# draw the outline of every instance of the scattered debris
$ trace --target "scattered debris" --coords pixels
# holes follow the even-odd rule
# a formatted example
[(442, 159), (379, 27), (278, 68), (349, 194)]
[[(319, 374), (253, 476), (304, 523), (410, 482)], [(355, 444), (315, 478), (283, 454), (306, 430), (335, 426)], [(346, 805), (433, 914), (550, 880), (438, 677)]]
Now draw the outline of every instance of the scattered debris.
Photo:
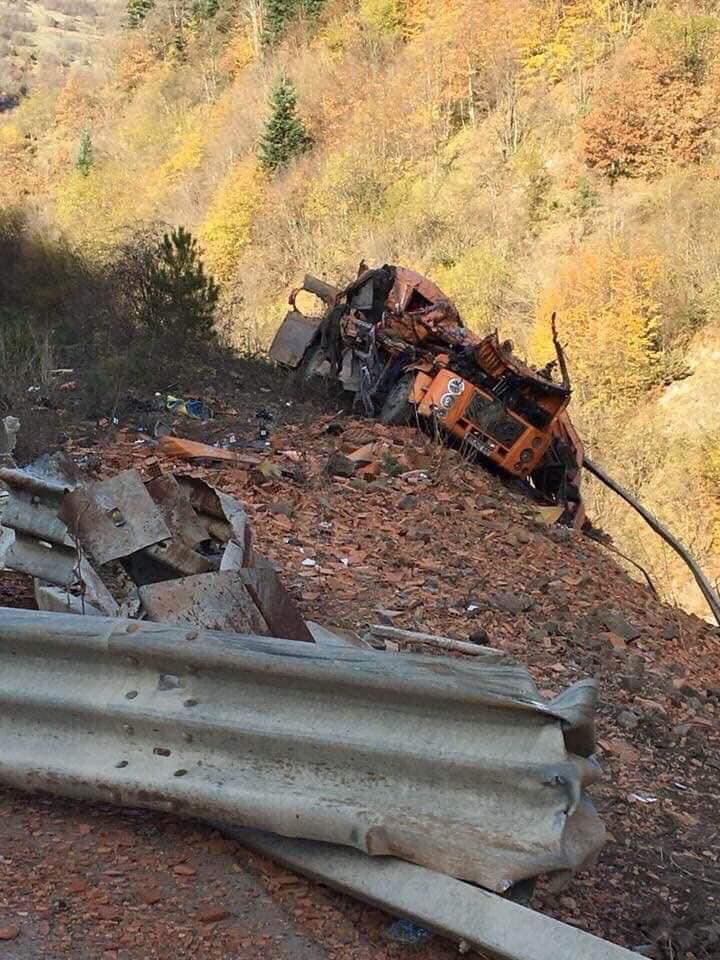
[(207, 421), (213, 419), (214, 414), (211, 408), (201, 400), (193, 399), (183, 399), (168, 395), (163, 398), (161, 393), (155, 393), (156, 398), (161, 399), (165, 410), (176, 416), (187, 417), (203, 421)]
[(432, 935), (431, 931), (409, 920), (400, 919), (395, 921), (389, 925), (385, 932), (386, 937), (391, 941), (405, 945), (416, 946), (428, 940)]
[(57, 612), (91, 613), (140, 618), (312, 642), (312, 636), (271, 564), (253, 551), (251, 531), (243, 508), (232, 498), (195, 477), (161, 474), (144, 483), (137, 472), (129, 469), (108, 479), (92, 483), (82, 482), (66, 460), (45, 458), (23, 470), (0, 469), (0, 478), (12, 492), (3, 514), (3, 529), (14, 532), (14, 540), (5, 552), (5, 566), (34, 576), (36, 600), (41, 609)]
[[(290, 309), (271, 346), (270, 355), (277, 363), (299, 370), (304, 380), (319, 376), (335, 380), (354, 397), (355, 409), (386, 424), (407, 424), (415, 420), (442, 434), (468, 457), (488, 461), (519, 480), (528, 481), (527, 492), (546, 504), (560, 508), (560, 521), (580, 529), (586, 520), (580, 494), (583, 447), (566, 413), (571, 393), (567, 364), (553, 324), (557, 361), (538, 373), (514, 357), (511, 342), (501, 343), (496, 333), (480, 338), (465, 328), (455, 305), (431, 280), (403, 267), (386, 265), (369, 271), (363, 263), (356, 279), (342, 290), (308, 275), (301, 288), (290, 295)], [(319, 316), (308, 317), (297, 311), (296, 298), (301, 289), (317, 296), (324, 306)], [(562, 383), (553, 382), (552, 370), (560, 368)]]

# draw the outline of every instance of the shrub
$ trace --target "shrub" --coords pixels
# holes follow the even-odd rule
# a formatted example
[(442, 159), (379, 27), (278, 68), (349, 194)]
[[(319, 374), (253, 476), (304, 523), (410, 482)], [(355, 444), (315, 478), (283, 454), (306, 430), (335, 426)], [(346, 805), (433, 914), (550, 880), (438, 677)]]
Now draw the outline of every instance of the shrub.
[(184, 340), (212, 341), (215, 337), (214, 314), (219, 297), (219, 289), (213, 278), (206, 275), (196, 239), (181, 226), (164, 235), (161, 241), (153, 246), (142, 248), (135, 254), (135, 284), (133, 292), (137, 316), (141, 325), (154, 336), (177, 335)]

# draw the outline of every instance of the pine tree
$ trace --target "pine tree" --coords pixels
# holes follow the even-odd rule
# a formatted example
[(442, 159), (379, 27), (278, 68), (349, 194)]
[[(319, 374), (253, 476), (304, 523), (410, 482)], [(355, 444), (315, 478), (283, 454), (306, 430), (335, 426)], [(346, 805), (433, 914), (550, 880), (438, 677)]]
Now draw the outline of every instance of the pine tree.
[(282, 76), (275, 88), (270, 101), (271, 113), (266, 123), (264, 133), (260, 141), (258, 153), (260, 166), (269, 173), (274, 173), (310, 148), (312, 141), (297, 113), (297, 94), (293, 83), (287, 77)]
[(283, 33), (286, 23), (294, 16), (298, 8), (298, 0), (264, 0), (264, 13), (263, 17), (264, 27), (264, 40), (268, 45), (277, 42)]
[(311, 19), (317, 17), (324, 5), (325, 0), (264, 0), (264, 42), (271, 45), (280, 39), (288, 22), (300, 13)]
[(76, 163), (76, 167), (83, 176), (88, 176), (94, 163), (94, 157), (92, 139), (89, 130), (83, 130), (81, 134), (80, 143)]
[(143, 254), (141, 263), (138, 302), (139, 320), (155, 335), (167, 333), (206, 342), (216, 337), (213, 322), (220, 291), (213, 277), (206, 275), (196, 239), (181, 226), (164, 236), (161, 242)]
[(143, 21), (147, 15), (154, 6), (154, 0), (127, 0), (127, 13), (128, 25), (132, 28), (138, 27)]

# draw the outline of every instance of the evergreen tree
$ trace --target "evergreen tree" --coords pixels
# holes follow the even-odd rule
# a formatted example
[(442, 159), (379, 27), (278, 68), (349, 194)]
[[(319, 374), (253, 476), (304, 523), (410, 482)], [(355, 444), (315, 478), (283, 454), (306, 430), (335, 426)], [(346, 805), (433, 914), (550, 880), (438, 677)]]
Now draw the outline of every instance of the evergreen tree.
[(193, 6), (193, 14), (197, 19), (206, 20), (214, 18), (220, 7), (220, 0), (196, 0)]
[(154, 0), (127, 0), (127, 11), (128, 25), (132, 28), (138, 27), (143, 21), (147, 15), (154, 6)]
[(310, 18), (316, 17), (320, 12), (326, 0), (264, 0), (264, 39), (267, 44), (273, 44), (280, 39), (288, 22), (300, 13)]
[(281, 36), (287, 23), (296, 13), (299, 0), (264, 0), (264, 13), (263, 17), (264, 27), (264, 41), (269, 44), (275, 43)]
[(139, 272), (138, 307), (139, 320), (155, 335), (169, 333), (206, 342), (214, 339), (216, 335), (213, 324), (215, 310), (219, 297), (219, 288), (212, 276), (206, 275), (196, 240), (189, 231), (180, 226), (167, 235), (154, 247), (149, 249), (143, 254)]
[(260, 141), (258, 150), (260, 166), (269, 173), (274, 173), (289, 163), (293, 158), (298, 156), (310, 148), (312, 141), (297, 113), (297, 94), (293, 84), (287, 77), (282, 76), (275, 88), (270, 101), (271, 113), (266, 123), (264, 133)]
[(94, 163), (94, 156), (91, 136), (89, 130), (83, 130), (81, 134), (80, 143), (76, 163), (76, 167), (83, 176), (88, 176)]

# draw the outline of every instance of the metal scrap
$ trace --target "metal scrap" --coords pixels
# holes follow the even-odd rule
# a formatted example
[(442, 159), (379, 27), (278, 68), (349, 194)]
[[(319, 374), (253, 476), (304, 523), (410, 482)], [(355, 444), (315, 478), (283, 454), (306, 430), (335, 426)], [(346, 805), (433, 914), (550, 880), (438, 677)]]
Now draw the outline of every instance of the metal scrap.
[(26, 790), (40, 789), (128, 806), (134, 805), (229, 821), (283, 834), (351, 846), (373, 855), (392, 855), (501, 892), (527, 877), (582, 868), (592, 861), (604, 841), (604, 830), (585, 790), (600, 773), (593, 759), (592, 719), (596, 695), (594, 682), (579, 683), (551, 702), (543, 700), (525, 668), (315, 645), (144, 622), (2, 609), (0, 613), (0, 701), (5, 707), (0, 733), (0, 782)]
[(12, 458), (15, 448), (17, 435), (21, 426), (20, 421), (15, 417), (9, 416), (0, 419), (0, 466), (12, 466), (13, 462)]
[(430, 869), (389, 857), (373, 858), (345, 847), (303, 840), (293, 840), (254, 830), (218, 825), (223, 831), (251, 849), (313, 879), (397, 916), (409, 919), (456, 942), (465, 954), (470, 948), (506, 960), (639, 960), (640, 955), (504, 898)]
[(72, 532), (95, 562), (101, 565), (130, 555), (148, 546), (170, 539), (171, 535), (162, 515), (136, 471), (127, 470), (107, 480), (88, 485), (82, 485), (64, 497), (58, 515)]
[(157, 475), (146, 483), (132, 469), (96, 483), (82, 482), (69, 462), (46, 458), (25, 469), (1, 469), (0, 476), (11, 492), (3, 515), (3, 538), (12, 540), (4, 553), (7, 567), (35, 577), (35, 595), (41, 610), (122, 615), (279, 637), (313, 643), (313, 638), (271, 564), (254, 554), (251, 531), (245, 512), (236, 500), (195, 477)]

